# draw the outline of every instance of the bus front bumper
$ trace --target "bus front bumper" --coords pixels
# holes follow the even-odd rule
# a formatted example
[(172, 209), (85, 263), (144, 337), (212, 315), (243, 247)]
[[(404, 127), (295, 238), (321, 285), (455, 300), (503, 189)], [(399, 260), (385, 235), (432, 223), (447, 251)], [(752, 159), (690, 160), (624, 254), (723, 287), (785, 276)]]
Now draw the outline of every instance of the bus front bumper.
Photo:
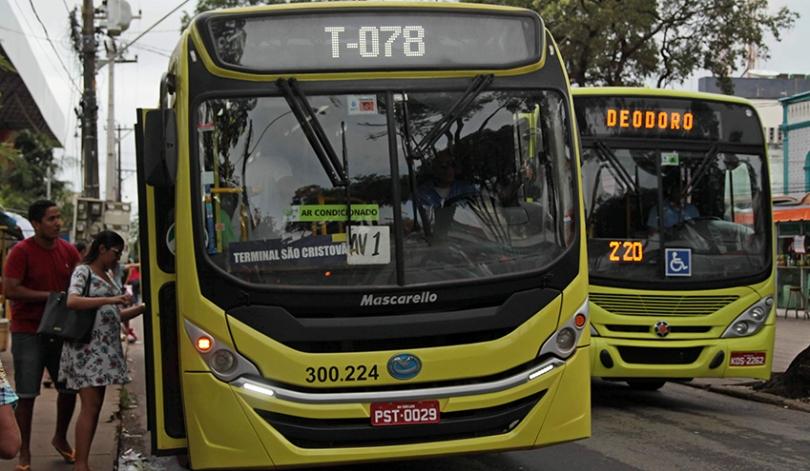
[(749, 337), (688, 340), (635, 340), (595, 336), (591, 338), (592, 375), (596, 377), (609, 378), (662, 378), (733, 377), (768, 379), (771, 374), (773, 350), (774, 325), (765, 325), (758, 333)]
[[(325, 394), (297, 391), (245, 378), (228, 383), (221, 382), (209, 373), (184, 372), (184, 387), (206, 393), (186, 395), (186, 418), (190, 456), (194, 469), (242, 469), (276, 467), (289, 467), (399, 459), (536, 447), (590, 436), (590, 402), (589, 347), (581, 347), (566, 361), (554, 360), (526, 370), (526, 381), (510, 381), (515, 375), (485, 384), (491, 388), (444, 387), (379, 391), (379, 393), (341, 392)], [(408, 401), (438, 399), (441, 416), (439, 424), (429, 424), (375, 427), (370, 422), (371, 402)]]

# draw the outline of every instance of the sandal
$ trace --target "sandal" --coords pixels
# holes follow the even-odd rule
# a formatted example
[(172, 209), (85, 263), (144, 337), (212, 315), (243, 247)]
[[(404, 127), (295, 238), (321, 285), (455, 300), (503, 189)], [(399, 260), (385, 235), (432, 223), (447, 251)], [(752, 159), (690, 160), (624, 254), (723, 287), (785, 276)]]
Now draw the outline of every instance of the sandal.
[(24, 464), (26, 465), (20, 464), (19, 464), (15, 466), (14, 471), (30, 471), (30, 464)]
[[(75, 464), (75, 450), (65, 451), (61, 450), (54, 445), (54, 448), (62, 457), (67, 464)], [(30, 471), (24, 469), (22, 470), (14, 470), (17, 471)]]

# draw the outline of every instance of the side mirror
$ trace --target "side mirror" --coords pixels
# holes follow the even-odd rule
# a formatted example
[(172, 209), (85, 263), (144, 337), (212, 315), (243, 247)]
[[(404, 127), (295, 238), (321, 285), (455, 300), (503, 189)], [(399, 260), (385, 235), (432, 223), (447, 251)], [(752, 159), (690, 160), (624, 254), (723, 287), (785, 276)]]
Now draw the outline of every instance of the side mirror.
[(168, 95), (174, 91), (174, 77), (170, 75), (164, 75), (161, 81), (160, 92), (160, 108), (156, 110), (148, 110), (140, 116), (144, 119), (143, 132), (143, 152), (145, 179), (147, 184), (157, 187), (169, 187), (175, 184), (177, 174), (178, 158), (177, 133), (176, 112), (168, 106)]
[(174, 110), (146, 110), (143, 114), (143, 162), (144, 176), (146, 183), (155, 187), (170, 187), (174, 185), (176, 179), (177, 165), (176, 122)]

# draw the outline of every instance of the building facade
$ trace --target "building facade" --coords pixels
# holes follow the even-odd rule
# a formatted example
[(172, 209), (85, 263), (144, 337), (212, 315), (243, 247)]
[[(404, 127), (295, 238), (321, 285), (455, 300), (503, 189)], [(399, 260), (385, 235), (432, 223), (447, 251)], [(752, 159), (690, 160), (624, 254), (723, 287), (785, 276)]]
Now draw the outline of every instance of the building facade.
[[(746, 98), (752, 102), (762, 122), (764, 136), (768, 146), (768, 156), (771, 179), (771, 188), (774, 195), (784, 194), (801, 197), (810, 190), (804, 187), (804, 160), (800, 164), (786, 161), (785, 134), (785, 120), (782, 100), (795, 95), (810, 91), (810, 76), (781, 74), (769, 77), (751, 77), (731, 78), (735, 96)], [(715, 77), (699, 78), (699, 92), (723, 93)]]
[(810, 92), (804, 92), (780, 100), (783, 112), (781, 130), (783, 137), (783, 164), (782, 173), (783, 185), (781, 191), (785, 194), (793, 196), (800, 196), (810, 192)]

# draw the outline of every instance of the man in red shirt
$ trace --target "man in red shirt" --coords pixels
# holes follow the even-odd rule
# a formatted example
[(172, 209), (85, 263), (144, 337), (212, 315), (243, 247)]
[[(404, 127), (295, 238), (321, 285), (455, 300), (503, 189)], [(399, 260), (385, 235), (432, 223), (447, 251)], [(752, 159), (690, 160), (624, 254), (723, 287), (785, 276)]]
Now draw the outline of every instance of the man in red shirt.
[(6, 296), (11, 302), (12, 318), (10, 328), (12, 335), (12, 353), (14, 364), (15, 385), (19, 399), (15, 413), (22, 437), (19, 459), (19, 469), (26, 469), (30, 464), (30, 437), (34, 402), (40, 392), (43, 370), (47, 368), (58, 389), (56, 429), (51, 443), (67, 462), (72, 462), (74, 453), (67, 440), (67, 431), (75, 407), (76, 393), (66, 389), (58, 377), (62, 344), (58, 341), (41, 337), (36, 334), (49, 293), (67, 290), (73, 269), (81, 259), (76, 248), (59, 237), (62, 223), (60, 210), (53, 201), (41, 200), (33, 203), (28, 209), (28, 217), (35, 230), (35, 235), (15, 245), (7, 257), (3, 280), (3, 288)]

